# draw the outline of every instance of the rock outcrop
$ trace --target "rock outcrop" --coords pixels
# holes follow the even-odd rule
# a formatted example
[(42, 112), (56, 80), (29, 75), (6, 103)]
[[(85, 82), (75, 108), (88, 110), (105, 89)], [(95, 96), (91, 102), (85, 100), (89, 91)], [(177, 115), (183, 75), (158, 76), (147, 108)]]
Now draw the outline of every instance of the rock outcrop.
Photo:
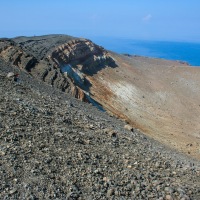
[(20, 37), (13, 39), (0, 39), (0, 57), (6, 61), (19, 68), (25, 70), (33, 76), (38, 78), (51, 85), (62, 90), (83, 101), (90, 101), (91, 98), (88, 98), (88, 95), (90, 84), (85, 78), (85, 73), (90, 75), (95, 73), (101, 69), (107, 66), (115, 66), (114, 62), (107, 52), (101, 47), (93, 43), (89, 40), (83, 39), (77, 39), (72, 37), (61, 35), (51, 35), (53, 36), (35, 37), (30, 38), (26, 37)]

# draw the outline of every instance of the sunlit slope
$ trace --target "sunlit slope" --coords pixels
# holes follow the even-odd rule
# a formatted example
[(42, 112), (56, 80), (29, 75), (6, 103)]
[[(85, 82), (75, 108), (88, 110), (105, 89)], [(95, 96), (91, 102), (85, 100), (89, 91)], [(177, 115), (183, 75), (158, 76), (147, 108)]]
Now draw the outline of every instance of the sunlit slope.
[(171, 146), (196, 157), (200, 157), (200, 73), (200, 69), (188, 66), (179, 62), (169, 61), (158, 59), (154, 59), (139, 57), (122, 56), (114, 53), (110, 53), (118, 67), (114, 68), (106, 67), (93, 76), (87, 77), (92, 84), (91, 91), (92, 97), (103, 105), (108, 110), (125, 119), (134, 126), (140, 129), (146, 134), (151, 136), (157, 140), (162, 142), (167, 145)]

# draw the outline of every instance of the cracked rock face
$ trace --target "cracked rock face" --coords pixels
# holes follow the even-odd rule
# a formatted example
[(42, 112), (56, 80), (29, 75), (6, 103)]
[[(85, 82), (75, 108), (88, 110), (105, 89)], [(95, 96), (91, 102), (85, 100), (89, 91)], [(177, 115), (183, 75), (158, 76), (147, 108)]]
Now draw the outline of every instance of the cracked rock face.
[[(0, 56), (7, 62), (11, 64), (27, 71), (33, 76), (38, 78), (51, 85), (62, 90), (83, 101), (90, 101), (86, 94), (87, 93), (88, 95), (90, 84), (85, 78), (84, 72), (90, 74), (95, 73), (102, 68), (108, 65), (113, 66), (114, 62), (105, 50), (101, 47), (96, 45), (90, 41), (85, 39), (77, 39), (72, 37), (61, 35), (50, 35), (52, 36), (36, 37), (29, 38), (27, 37), (19, 37), (12, 40), (6, 39), (2, 39), (0, 42)], [(65, 66), (69, 66), (68, 73), (62, 70), (67, 67)]]

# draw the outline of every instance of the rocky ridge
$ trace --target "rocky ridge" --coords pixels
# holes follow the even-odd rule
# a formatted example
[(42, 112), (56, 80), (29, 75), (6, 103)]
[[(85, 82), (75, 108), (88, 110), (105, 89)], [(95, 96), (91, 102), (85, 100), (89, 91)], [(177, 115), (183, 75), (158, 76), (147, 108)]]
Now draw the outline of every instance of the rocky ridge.
[(67, 93), (69, 93), (73, 96), (84, 101), (90, 101), (90, 98), (85, 94), (89, 92), (88, 88), (90, 85), (84, 77), (84, 73), (94, 73), (107, 65), (113, 66), (114, 62), (107, 52), (101, 47), (93, 43), (89, 40), (84, 39), (80, 39), (68, 36), (62, 35), (48, 35), (50, 36), (38, 37), (20, 37), (12, 39), (1, 39), (0, 44), (0, 55), (5, 61), (18, 67), (29, 72), (33, 76), (57, 88), (58, 88)]
[[(123, 128), (124, 123), (98, 110), (90, 104), (83, 103), (60, 91), (34, 78), (29, 74), (14, 67), (0, 59), (0, 156), (0, 198), (3, 199), (161, 199), (200, 199), (200, 193), (199, 187), (200, 183), (200, 167), (198, 162), (164, 146), (142, 134), (137, 130), (127, 131)], [(17, 83), (5, 77), (9, 71), (15, 71), (19, 73), (21, 81)]]

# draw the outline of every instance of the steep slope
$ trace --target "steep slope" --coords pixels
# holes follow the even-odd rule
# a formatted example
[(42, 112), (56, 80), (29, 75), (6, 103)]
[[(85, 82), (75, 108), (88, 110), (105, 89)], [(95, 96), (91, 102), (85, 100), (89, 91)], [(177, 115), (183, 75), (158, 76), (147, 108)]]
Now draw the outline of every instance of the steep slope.
[(178, 149), (195, 157), (200, 158), (200, 103), (200, 69), (184, 65), (178, 62), (167, 61), (163, 60), (138, 57), (131, 57), (121, 56), (113, 53), (112, 56), (118, 66), (116, 69), (109, 68), (101, 70), (97, 75), (87, 77), (92, 85), (90, 92), (92, 97), (102, 104), (106, 109), (111, 111), (121, 118), (123, 118), (133, 125), (141, 130), (146, 134), (150, 135), (165, 144)]
[[(136, 130), (130, 132), (123, 129), (124, 123), (98, 110), (90, 104), (81, 102), (33, 77), (16, 67), (14, 67), (0, 59), (0, 180), (0, 199), (18, 199), (22, 200), (31, 199), (67, 199), (71, 200), (86, 199), (174, 199), (193, 199), (198, 200), (200, 197), (200, 167), (199, 163), (189, 158), (169, 149), (155, 141), (145, 136)], [(21, 81), (17, 82), (7, 78), (6, 76), (9, 71), (15, 71), (19, 73)]]
[(75, 38), (63, 35), (48, 35), (50, 36), (32, 37), (20, 37), (12, 39), (0, 39), (0, 57), (5, 61), (13, 65), (25, 70), (31, 75), (83, 101), (90, 102), (128, 122), (134, 127), (139, 129), (146, 134), (167, 145), (200, 159), (200, 127), (199, 123), (200, 119), (200, 108), (199, 104), (200, 100), (200, 72), (199, 68), (193, 68), (182, 62), (169, 61), (158, 59), (152, 59), (143, 57), (119, 55), (108, 51), (86, 39)]

